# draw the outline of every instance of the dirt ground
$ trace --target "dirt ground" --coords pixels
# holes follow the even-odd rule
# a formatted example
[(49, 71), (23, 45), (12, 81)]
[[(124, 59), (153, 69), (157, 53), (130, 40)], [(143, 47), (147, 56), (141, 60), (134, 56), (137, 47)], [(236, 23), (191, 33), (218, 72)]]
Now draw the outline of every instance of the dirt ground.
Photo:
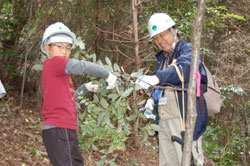
[[(23, 109), (19, 109), (19, 104), (14, 96), (18, 96), (18, 100), (20, 97), (16, 94), (9, 94), (0, 100), (0, 119), (1, 117), (0, 126), (0, 166), (49, 166), (50, 164), (45, 148), (42, 141), (41, 132), (41, 121), (42, 117), (40, 112), (36, 108), (36, 102), (34, 97), (29, 96), (25, 97), (25, 105)], [(148, 148), (144, 145), (139, 145), (136, 147), (129, 145), (132, 143), (128, 141), (128, 146), (126, 146), (126, 151), (122, 153), (117, 154), (117, 165), (122, 166), (134, 166), (138, 165), (143, 166), (158, 166), (158, 154), (157, 150), (152, 149)], [(91, 150), (87, 151), (82, 151), (82, 155), (86, 166), (95, 166), (100, 159), (100, 157), (98, 153)], [(151, 137), (151, 143), (156, 146), (157, 142), (155, 138)]]

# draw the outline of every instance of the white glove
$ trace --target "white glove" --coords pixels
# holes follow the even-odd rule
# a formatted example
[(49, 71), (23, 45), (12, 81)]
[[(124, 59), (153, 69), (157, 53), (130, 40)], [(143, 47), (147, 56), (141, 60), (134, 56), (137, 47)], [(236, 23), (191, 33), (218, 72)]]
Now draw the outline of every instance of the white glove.
[(117, 77), (113, 74), (110, 72), (109, 71), (109, 75), (106, 79), (107, 84), (108, 82), (108, 87), (105, 89), (111, 89), (115, 88), (116, 84)]
[(154, 116), (152, 112), (154, 109), (154, 100), (151, 98), (149, 98), (146, 103), (145, 108), (144, 115), (145, 115), (147, 119), (155, 119), (155, 114)]
[(158, 77), (154, 75), (152, 76), (147, 75), (143, 75), (141, 76), (136, 80), (136, 84), (137, 84), (143, 88), (143, 89), (147, 89), (151, 86), (155, 85), (159, 83), (159, 79)]
[(149, 110), (151, 111), (151, 114), (154, 109), (154, 100), (151, 98), (149, 98), (146, 103), (145, 107), (146, 111)]
[(98, 85), (92, 84), (92, 82), (89, 82), (85, 84), (87, 90), (92, 92), (96, 92), (98, 89), (99, 88)]
[(1, 99), (4, 95), (5, 97), (6, 92), (4, 87), (0, 79), (0, 97)]
[(153, 115), (151, 111), (147, 111), (147, 109), (144, 113), (144, 115), (145, 115), (147, 119), (154, 119), (155, 121), (156, 117), (154, 114)]

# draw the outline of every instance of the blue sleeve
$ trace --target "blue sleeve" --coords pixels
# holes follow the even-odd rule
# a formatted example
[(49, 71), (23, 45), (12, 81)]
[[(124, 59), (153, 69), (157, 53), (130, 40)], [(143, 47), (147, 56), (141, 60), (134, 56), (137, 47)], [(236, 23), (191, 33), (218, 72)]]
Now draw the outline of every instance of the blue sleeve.
[(158, 88), (154, 89), (154, 91), (151, 96), (154, 100), (154, 101), (159, 100), (159, 99), (162, 89)]

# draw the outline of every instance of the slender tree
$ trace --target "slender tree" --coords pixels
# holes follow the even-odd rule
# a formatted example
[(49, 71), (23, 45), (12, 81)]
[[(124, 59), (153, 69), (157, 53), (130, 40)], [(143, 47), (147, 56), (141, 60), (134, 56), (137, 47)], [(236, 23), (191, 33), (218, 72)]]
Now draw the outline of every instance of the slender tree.
[(187, 114), (186, 131), (184, 142), (184, 146), (182, 160), (182, 166), (186, 166), (190, 165), (191, 161), (192, 146), (194, 129), (197, 116), (196, 109), (196, 97), (197, 75), (193, 74), (191, 74), (191, 73), (195, 73), (197, 74), (197, 72), (199, 68), (200, 46), (200, 42), (202, 30), (202, 25), (204, 13), (205, 5), (205, 1), (207, 0), (200, 0), (199, 2), (198, 11), (196, 15), (196, 17), (194, 25), (193, 37), (192, 46), (193, 44), (192, 53), (192, 58), (191, 63), (190, 76), (188, 91), (188, 110)]
[(131, 1), (132, 5), (133, 19), (133, 23), (134, 39), (134, 44), (135, 58), (136, 70), (138, 71), (140, 68), (140, 66), (141, 62), (140, 64), (139, 48), (138, 32), (138, 25), (137, 27), (138, 23), (137, 18), (138, 15), (137, 0), (133, 0)]

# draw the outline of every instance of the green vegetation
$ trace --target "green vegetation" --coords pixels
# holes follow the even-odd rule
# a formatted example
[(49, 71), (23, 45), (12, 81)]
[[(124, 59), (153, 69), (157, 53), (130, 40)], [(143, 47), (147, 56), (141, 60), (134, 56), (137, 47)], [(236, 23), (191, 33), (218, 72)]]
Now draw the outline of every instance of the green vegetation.
[[(119, 154), (126, 152), (128, 143), (132, 140), (134, 148), (142, 144), (146, 149), (157, 150), (151, 143), (150, 137), (158, 127), (153, 121), (148, 121), (138, 108), (144, 105), (149, 92), (140, 90), (134, 86), (134, 77), (146, 73), (152, 74), (155, 60), (154, 55), (158, 51), (152, 40), (148, 40), (147, 23), (150, 14), (157, 12), (167, 12), (173, 17), (177, 24), (178, 31), (182, 39), (192, 41), (192, 28), (198, 5), (198, 1), (192, 0), (183, 1), (167, 0), (144, 1), (137, 6), (138, 12), (137, 21), (139, 41), (139, 61), (136, 61), (134, 41), (133, 20), (131, 8), (131, 1), (73, 0), (34, 1), (30, 21), (29, 20), (29, 12), (31, 1), (18, 0), (14, 1), (2, 0), (0, 4), (0, 78), (4, 84), (7, 91), (19, 92), (22, 86), (22, 79), (26, 50), (28, 55), (25, 92), (33, 94), (37, 93), (37, 106), (41, 103), (40, 79), (42, 67), (42, 63), (45, 59), (40, 50), (40, 44), (43, 32), (48, 25), (57, 21), (63, 21), (78, 37), (77, 48), (73, 50), (73, 57), (79, 59), (85, 59), (102, 65), (112, 71), (118, 76), (122, 86), (112, 91), (107, 91), (103, 88), (99, 89), (97, 93), (81, 98), (78, 107), (79, 112), (80, 130), (79, 139), (82, 150), (90, 149), (100, 155), (98, 165), (117, 165)], [(203, 138), (203, 145), (205, 156), (219, 165), (247, 165), (249, 161), (250, 106), (249, 93), (250, 86), (249, 71), (250, 58), (249, 53), (249, 2), (242, 0), (207, 0), (201, 45), (201, 53), (203, 54), (205, 63), (214, 75), (222, 90), (224, 104), (220, 114), (209, 117), (209, 124)], [(105, 87), (105, 81), (103, 80), (97, 82), (94, 77), (88, 77), (84, 76), (73, 76), (73, 80), (76, 87), (85, 81), (93, 81), (101, 87)], [(131, 166), (141, 164), (141, 160), (136, 157), (132, 157), (129, 162)], [(41, 152), (34, 147), (30, 147), (30, 153), (40, 156)], [(40, 126), (38, 121), (30, 127), (34, 130)], [(142, 69), (135, 72), (138, 64)], [(31, 27), (29, 33), (27, 29), (29, 23)], [(28, 41), (29, 49), (24, 49)], [(30, 100), (26, 99), (26, 103)]]

